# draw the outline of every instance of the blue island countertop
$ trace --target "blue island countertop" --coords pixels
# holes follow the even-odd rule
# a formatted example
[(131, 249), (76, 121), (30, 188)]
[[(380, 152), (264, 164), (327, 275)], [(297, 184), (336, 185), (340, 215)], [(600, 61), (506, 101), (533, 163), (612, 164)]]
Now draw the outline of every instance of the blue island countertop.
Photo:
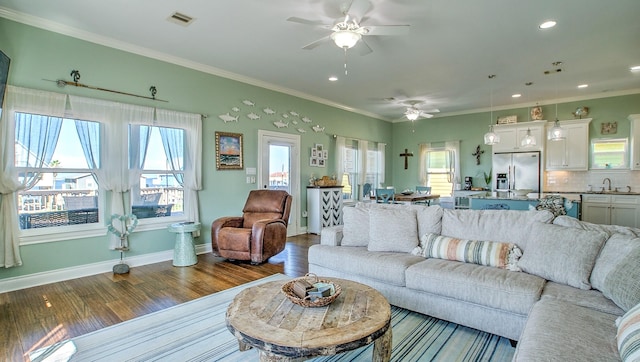
[(487, 193), (484, 195), (474, 195), (470, 196), (470, 208), (478, 210), (483, 209), (521, 210), (527, 210), (534, 209), (539, 204), (540, 200), (545, 198), (546, 196), (557, 195), (561, 196), (565, 198), (565, 209), (568, 216), (579, 218), (580, 209), (580, 195), (572, 194), (546, 193), (531, 193), (524, 197), (503, 197), (499, 196), (495, 193)]

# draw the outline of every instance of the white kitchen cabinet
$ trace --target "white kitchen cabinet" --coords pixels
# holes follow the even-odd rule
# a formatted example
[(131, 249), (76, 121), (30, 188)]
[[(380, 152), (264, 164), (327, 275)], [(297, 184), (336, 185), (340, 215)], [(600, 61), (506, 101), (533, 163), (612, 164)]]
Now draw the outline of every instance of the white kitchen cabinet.
[[(584, 171), (588, 170), (589, 150), (589, 124), (592, 119), (581, 119), (577, 120), (561, 121), (559, 123), (566, 133), (566, 139), (555, 141), (547, 140), (545, 132), (546, 150), (546, 170), (555, 170)], [(554, 122), (547, 123), (547, 132), (554, 126)]]
[[(492, 152), (518, 152), (542, 150), (544, 145), (543, 131), (546, 121), (533, 121), (529, 122), (499, 125), (494, 125), (494, 132), (500, 136), (500, 142), (494, 145), (493, 144)], [(536, 138), (536, 146), (530, 147), (522, 147), (521, 144), (522, 139), (526, 136), (528, 130), (531, 130), (531, 135)]]
[(333, 186), (331, 187), (309, 186), (307, 189), (307, 202), (308, 222), (307, 229), (309, 233), (320, 234), (322, 228), (342, 224), (342, 211), (343, 201), (342, 186), (337, 187)]
[(587, 194), (582, 194), (582, 220), (593, 223), (599, 224), (616, 225), (632, 227), (639, 227), (640, 223), (640, 196), (628, 195)]
[(630, 121), (631, 148), (630, 152), (631, 156), (631, 161), (630, 165), (632, 170), (640, 170), (640, 114), (633, 114), (628, 117)]

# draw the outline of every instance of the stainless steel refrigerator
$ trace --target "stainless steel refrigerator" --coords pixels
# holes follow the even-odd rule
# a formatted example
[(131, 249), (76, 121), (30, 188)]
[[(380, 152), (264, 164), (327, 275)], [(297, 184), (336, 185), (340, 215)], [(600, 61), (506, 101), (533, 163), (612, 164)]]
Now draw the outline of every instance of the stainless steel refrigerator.
[(540, 174), (541, 156), (538, 150), (533, 152), (495, 153), (492, 160), (493, 162), (492, 170), (494, 178), (493, 187), (494, 191), (503, 191), (521, 189), (530, 189), (535, 193), (539, 193), (541, 189), (540, 184), (541, 183)]

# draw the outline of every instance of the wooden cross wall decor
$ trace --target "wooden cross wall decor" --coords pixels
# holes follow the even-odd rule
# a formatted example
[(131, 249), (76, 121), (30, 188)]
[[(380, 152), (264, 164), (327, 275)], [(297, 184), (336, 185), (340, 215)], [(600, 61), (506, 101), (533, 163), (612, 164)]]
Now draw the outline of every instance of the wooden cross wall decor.
[(412, 157), (413, 155), (414, 154), (407, 151), (409, 150), (405, 148), (404, 153), (401, 153), (400, 156), (405, 158), (404, 161), (404, 168), (405, 170), (408, 169), (408, 157)]
[(485, 151), (480, 149), (480, 145), (478, 145), (476, 149), (475, 153), (471, 153), (473, 154), (471, 155), (476, 157), (476, 164), (479, 165), (480, 165), (480, 155), (484, 153)]

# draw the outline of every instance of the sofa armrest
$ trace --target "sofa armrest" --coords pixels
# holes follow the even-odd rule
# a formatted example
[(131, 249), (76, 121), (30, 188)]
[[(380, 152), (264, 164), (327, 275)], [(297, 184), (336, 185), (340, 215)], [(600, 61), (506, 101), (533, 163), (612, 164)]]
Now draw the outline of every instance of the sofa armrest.
[(330, 227), (326, 227), (321, 230), (321, 239), (320, 241), (321, 245), (337, 246), (341, 246), (341, 241), (343, 237), (343, 225), (337, 225)]

